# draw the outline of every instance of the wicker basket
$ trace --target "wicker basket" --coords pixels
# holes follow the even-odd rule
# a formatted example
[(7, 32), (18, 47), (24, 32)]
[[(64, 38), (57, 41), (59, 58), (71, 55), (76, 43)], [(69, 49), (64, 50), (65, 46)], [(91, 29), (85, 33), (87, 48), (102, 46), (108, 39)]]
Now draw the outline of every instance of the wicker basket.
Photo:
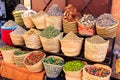
[(15, 63), (14, 58), (14, 51), (19, 50), (21, 49), (15, 49), (13, 50), (1, 50), (1, 51), (3, 58), (4, 61), (10, 63)]
[[(43, 63), (46, 73), (49, 78), (57, 78), (62, 70), (63, 66), (58, 65), (48, 64), (43, 61)], [(55, 57), (53, 58), (58, 58), (64, 61), (64, 59), (58, 56), (49, 56), (46, 58)]]
[[(34, 34), (28, 34), (27, 32), (23, 34), (23, 36), (25, 43), (26, 47), (33, 49), (38, 49), (42, 47), (41, 42), (39, 35), (39, 32)], [(31, 30), (32, 30), (32, 29), (31, 28)], [(33, 31), (34, 31), (34, 30), (33, 29)]]
[[(25, 61), (28, 56), (31, 55), (32, 52), (31, 52), (24, 58), (23, 63), (27, 68), (29, 71), (34, 72), (39, 72), (43, 70), (43, 65), (42, 60), (45, 58), (46, 54), (42, 52), (44, 54), (43, 58), (38, 62), (37, 63), (33, 65), (29, 65), (25, 64)], [(35, 52), (40, 52), (42, 51), (32, 51)]]
[(14, 59), (16, 66), (24, 66), (23, 61), (23, 59), (29, 54), (25, 54), (21, 55), (17, 55), (19, 56), (14, 55)]
[[(111, 72), (112, 72), (111, 68), (105, 65), (100, 64), (96, 64), (94, 65), (86, 65), (83, 69), (83, 75), (82, 80), (110, 80)], [(100, 77), (92, 75), (87, 72), (86, 72), (85, 68), (90, 67), (91, 66), (95, 66), (105, 68), (105, 69), (110, 70), (110, 74), (106, 77)]]
[(107, 27), (105, 26), (100, 26), (96, 24), (96, 30), (97, 34), (103, 37), (108, 37), (112, 38), (116, 37), (116, 33), (118, 28), (119, 22), (117, 19), (117, 23), (115, 25)]
[(20, 10), (22, 11), (14, 11), (13, 14), (15, 21), (18, 25), (23, 26), (24, 26), (24, 25), (21, 15), (22, 14), (26, 11), (24, 10)]
[(40, 37), (42, 44), (44, 50), (50, 52), (56, 53), (60, 51), (60, 41), (58, 40), (61, 40), (63, 36), (63, 33), (62, 33), (57, 36), (53, 38), (48, 39), (41, 36)]
[(78, 56), (80, 53), (82, 46), (83, 40), (82, 36), (81, 38), (76, 35), (76, 34), (71, 31), (72, 32), (70, 32), (64, 36), (64, 37), (61, 41), (60, 39), (61, 45), (61, 49), (64, 54), (64, 55), (69, 56)]
[(32, 20), (29, 16), (25, 16), (27, 17), (22, 17), (24, 23), (26, 27), (27, 28), (31, 28), (35, 27), (35, 26)]
[(76, 21), (72, 22), (69, 22), (63, 19), (63, 30), (66, 34), (67, 33), (71, 31), (74, 31), (72, 32), (77, 33), (79, 31), (77, 29), (78, 25)]
[(47, 13), (43, 12), (43, 14), (41, 10), (40, 12), (31, 16), (31, 18), (37, 29), (41, 29), (41, 30), (46, 28), (46, 23), (45, 18), (47, 15)]
[(46, 16), (46, 26), (53, 26), (60, 31), (62, 30), (62, 16)]
[(22, 34), (14, 34), (10, 33), (10, 37), (11, 39), (13, 44), (16, 45), (24, 45), (24, 40), (22, 36)]
[(98, 43), (100, 44), (94, 43), (92, 43), (87, 39), (86, 38), (85, 43), (84, 54), (85, 58), (91, 60), (92, 61), (99, 62), (103, 62), (104, 61), (107, 54), (107, 52), (109, 45), (109, 40), (103, 43)]

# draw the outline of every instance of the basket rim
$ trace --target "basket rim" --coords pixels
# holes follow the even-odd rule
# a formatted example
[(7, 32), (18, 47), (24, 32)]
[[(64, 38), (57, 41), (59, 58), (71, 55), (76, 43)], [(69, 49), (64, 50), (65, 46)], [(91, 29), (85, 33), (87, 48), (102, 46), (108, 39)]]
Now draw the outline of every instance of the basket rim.
[[(27, 66), (32, 66), (36, 65), (43, 60), (46, 56), (46, 54), (44, 52), (40, 51), (31, 51), (31, 53), (30, 51), (26, 57), (25, 55), (25, 58), (23, 60), (23, 64)], [(25, 64), (25, 62), (26, 58), (33, 52), (42, 52), (44, 55), (41, 60), (40, 60), (36, 63), (32, 65)]]
[(54, 57), (58, 58), (62, 60), (64, 61), (62, 62), (65, 62), (63, 58), (58, 56), (52, 55), (50, 56), (49, 56), (44, 59), (42, 60), (43, 64), (49, 65), (50, 67), (50, 65), (55, 66), (62, 67), (64, 66), (64, 64), (61, 66), (60, 65), (56, 65), (44, 62), (43, 60), (45, 60), (47, 58)]

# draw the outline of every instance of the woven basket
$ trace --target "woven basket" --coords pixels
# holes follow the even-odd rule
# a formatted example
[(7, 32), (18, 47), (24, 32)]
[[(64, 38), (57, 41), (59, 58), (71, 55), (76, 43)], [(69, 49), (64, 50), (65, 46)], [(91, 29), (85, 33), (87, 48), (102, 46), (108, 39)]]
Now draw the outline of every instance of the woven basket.
[(35, 27), (33, 22), (31, 18), (28, 16), (24, 17), (22, 17), (24, 23), (26, 27), (27, 28), (31, 28)]
[(117, 23), (115, 25), (107, 27), (105, 26), (100, 26), (96, 24), (96, 28), (97, 34), (103, 37), (108, 37), (112, 38), (116, 37), (116, 33), (118, 28), (119, 22), (117, 19)]
[[(48, 64), (43, 61), (43, 63), (46, 73), (49, 78), (57, 78), (62, 70), (63, 66), (58, 65)], [(58, 56), (49, 56), (45, 58), (55, 57), (53, 58), (58, 58), (64, 61), (64, 59)]]
[(61, 49), (64, 54), (64, 55), (69, 56), (75, 56), (79, 55), (82, 47), (83, 38), (79, 39), (81, 40), (60, 40), (61, 44)]
[(17, 55), (19, 56), (14, 55), (14, 59), (16, 66), (24, 66), (23, 61), (23, 59), (29, 54), (25, 54), (21, 55)]
[(40, 39), (40, 37), (36, 34), (29, 35), (25, 34), (23, 36), (25, 43), (26, 47), (33, 49), (38, 49), (42, 47)]
[(24, 26), (24, 25), (21, 15), (22, 14), (26, 11), (24, 10), (20, 10), (22, 11), (14, 11), (13, 14), (15, 21), (18, 25), (23, 26)]
[(78, 25), (76, 21), (72, 22), (69, 22), (63, 19), (63, 30), (66, 34), (67, 33), (71, 31), (74, 31), (72, 32), (77, 33), (78, 31), (77, 32), (77, 27)]
[(103, 43), (99, 44), (95, 43), (97, 44), (89, 42), (89, 40), (87, 39), (85, 39), (85, 43), (84, 54), (85, 58), (91, 60), (92, 61), (99, 62), (103, 62), (104, 61), (107, 54), (107, 52), (109, 45), (109, 40)]
[(40, 37), (42, 44), (44, 50), (50, 52), (56, 53), (60, 51), (60, 41), (58, 40), (61, 40), (63, 36), (63, 33), (62, 33), (57, 36), (53, 38), (48, 39), (41, 36)]
[[(39, 14), (35, 14), (32, 16), (31, 17), (31, 18), (37, 29), (41, 29), (41, 30), (46, 28), (46, 24), (45, 17), (48, 15), (45, 13), (41, 14), (37, 13)], [(33, 16), (36, 15), (40, 15), (36, 17), (37, 16)]]
[[(26, 58), (33, 52), (31, 52), (24, 58), (23, 63), (27, 68), (29, 71), (34, 72), (39, 72), (43, 70), (43, 65), (42, 60), (45, 58), (46, 54), (42, 52), (44, 54), (43, 58), (38, 62), (37, 63), (33, 65), (29, 65), (25, 64), (25, 62)], [(32, 51), (35, 52), (40, 52), (42, 51)]]
[(1, 50), (1, 51), (3, 58), (4, 61), (10, 63), (15, 63), (14, 58), (14, 51), (19, 50), (21, 49), (15, 49), (13, 50)]
[(46, 16), (46, 26), (53, 26), (60, 31), (62, 30), (62, 16)]
[(22, 34), (14, 34), (10, 33), (10, 37), (11, 39), (13, 44), (16, 45), (24, 45), (24, 40)]
[[(100, 64), (96, 64), (94, 65), (86, 65), (83, 69), (83, 76), (82, 80), (110, 80), (111, 72), (112, 72), (111, 68), (105, 65)], [(87, 72), (86, 72), (85, 68), (90, 67), (91, 66), (95, 66), (104, 68), (108, 70), (110, 70), (110, 74), (106, 77), (100, 77), (92, 75)]]

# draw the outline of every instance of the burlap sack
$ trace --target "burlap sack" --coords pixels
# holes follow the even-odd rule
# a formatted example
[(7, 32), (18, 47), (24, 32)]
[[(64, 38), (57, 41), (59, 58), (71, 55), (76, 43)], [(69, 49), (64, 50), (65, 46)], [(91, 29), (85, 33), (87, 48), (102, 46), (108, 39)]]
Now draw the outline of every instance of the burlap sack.
[(103, 37), (108, 37), (112, 38), (116, 37), (116, 33), (118, 28), (119, 22), (117, 19), (117, 23), (115, 25), (107, 27), (105, 26), (100, 26), (96, 24), (96, 30), (97, 34)]
[[(85, 58), (91, 60), (91, 61), (100, 62), (104, 61), (107, 54), (107, 52), (109, 45), (109, 40), (99, 43), (94, 43), (90, 42), (90, 38), (86, 38), (88, 39), (85, 39), (85, 43), (84, 54)], [(102, 41), (99, 39), (98, 37), (98, 41)]]
[(57, 36), (53, 38), (48, 39), (41, 36), (40, 37), (42, 44), (44, 50), (46, 51), (55, 53), (60, 51), (60, 41), (58, 40), (61, 40), (63, 36), (63, 33), (62, 33)]
[(45, 18), (47, 15), (48, 14), (42, 11), (40, 11), (40, 12), (31, 16), (31, 18), (37, 29), (42, 29), (46, 28), (46, 23)]
[(31, 34), (28, 32), (24, 33), (23, 36), (25, 43), (26, 47), (33, 49), (37, 49), (41, 48), (42, 44), (41, 46), (41, 41), (39, 37), (39, 33), (41, 32), (34, 30), (36, 29), (32, 29), (30, 30), (35, 31), (35, 34)]
[[(112, 72), (110, 67), (109, 67), (105, 65), (100, 64), (97, 64), (93, 65), (86, 65), (83, 69), (83, 75), (82, 80), (110, 80), (111, 72)], [(92, 75), (87, 72), (86, 72), (85, 68), (90, 67), (91, 66), (95, 66), (104, 68), (108, 70), (110, 70), (110, 74), (106, 77), (100, 77)]]
[(47, 16), (46, 19), (46, 26), (53, 26), (60, 31), (62, 30), (62, 16)]
[[(79, 55), (82, 47), (83, 39), (84, 38), (80, 38), (76, 36), (73, 32), (69, 32), (61, 41), (60, 39), (61, 45), (61, 49), (64, 54), (64, 55), (69, 56), (75, 56)], [(68, 39), (65, 39), (66, 38)]]

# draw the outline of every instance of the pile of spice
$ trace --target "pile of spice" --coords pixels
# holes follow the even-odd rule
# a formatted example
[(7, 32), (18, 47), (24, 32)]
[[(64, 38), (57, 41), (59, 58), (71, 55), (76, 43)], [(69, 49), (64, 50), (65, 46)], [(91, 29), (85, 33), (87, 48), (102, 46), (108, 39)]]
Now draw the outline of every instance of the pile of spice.
[(85, 64), (81, 61), (77, 60), (73, 61), (66, 62), (63, 68), (65, 71), (77, 71), (83, 68)]
[(64, 62), (64, 61), (59, 58), (51, 57), (45, 59), (42, 61), (48, 64), (58, 65), (63, 66)]
[(46, 28), (42, 31), (41, 30), (40, 36), (44, 37), (48, 39), (53, 38), (59, 35), (60, 33), (60, 31), (52, 26), (50, 26)]
[(0, 50), (11, 50), (15, 49), (15, 48), (8, 46), (4, 46), (0, 48)]
[(37, 11), (29, 10), (27, 11), (25, 11), (22, 15), (22, 17), (26, 17), (30, 16), (37, 13), (35, 12)]
[(16, 51), (15, 50), (14, 55), (19, 56), (20, 55), (27, 54), (29, 52), (27, 51)]
[(90, 38), (87, 38), (87, 40), (91, 43), (99, 44), (104, 43), (108, 42), (106, 41), (108, 40), (103, 40), (105, 39), (97, 35)]
[(92, 66), (85, 68), (86, 72), (87, 72), (92, 75), (102, 77), (106, 77), (110, 74), (110, 70), (108, 70), (104, 68), (96, 66)]
[(13, 30), (17, 28), (18, 26), (19, 25), (12, 20), (8, 20), (1, 28), (6, 29), (12, 29)]
[(12, 32), (10, 33), (15, 34), (22, 34), (27, 31), (21, 27), (17, 27), (17, 29), (16, 29)]
[(102, 26), (105, 27), (103, 26), (107, 27), (115, 25), (117, 22), (118, 21), (114, 19), (111, 14), (105, 13), (103, 15), (99, 16), (96, 22), (96, 23), (98, 26)]
[(31, 29), (28, 31), (24, 33), (28, 35), (39, 34), (40, 32), (40, 31), (35, 29)]
[(64, 18), (63, 16), (64, 20), (65, 20), (69, 21), (67, 22), (78, 21), (80, 17), (81, 16), (79, 12), (77, 12), (77, 9), (71, 4), (69, 4), (66, 8), (65, 6)]
[(63, 14), (62, 10), (57, 4), (53, 4), (49, 9), (47, 12), (49, 16), (62, 16)]
[(18, 4), (15, 8), (14, 11), (26, 10), (28, 9), (22, 4)]
[(94, 16), (93, 16), (90, 14), (84, 14), (83, 17), (82, 16), (80, 20), (79, 18), (79, 23), (83, 25), (84, 27), (88, 26), (89, 27), (94, 27), (95, 25), (96, 20), (95, 20)]
[(44, 11), (40, 11), (37, 13), (33, 12), (35, 13), (31, 15), (32, 18), (36, 18), (42, 15), (46, 15), (48, 14)]
[(25, 60), (25, 64), (28, 65), (33, 65), (37, 63), (43, 58), (44, 54), (45, 53), (41, 52), (37, 51), (39, 52), (31, 52), (29, 56), (27, 56), (27, 58)]

